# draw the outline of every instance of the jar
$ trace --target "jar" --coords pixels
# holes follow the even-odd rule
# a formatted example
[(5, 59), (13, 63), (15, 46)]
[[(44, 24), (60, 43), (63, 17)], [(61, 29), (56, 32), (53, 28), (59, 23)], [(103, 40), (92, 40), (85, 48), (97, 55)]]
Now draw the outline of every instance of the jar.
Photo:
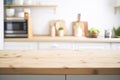
[(15, 15), (15, 9), (13, 8), (6, 8), (6, 15), (7, 17), (11, 17)]
[(13, 0), (5, 0), (5, 2), (3, 3), (8, 4), (12, 4), (13, 2)]
[(80, 26), (77, 26), (75, 30), (75, 36), (78, 37), (82, 37), (82, 30)]
[(60, 37), (64, 36), (64, 30), (59, 30), (58, 33)]
[(111, 38), (112, 34), (112, 31), (108, 29), (106, 30), (105, 31), (104, 37), (106, 38)]
[(13, 4), (18, 5), (23, 5), (24, 1), (25, 0), (13, 0)]
[(29, 5), (33, 4), (32, 3), (32, 0), (24, 0), (24, 4)]

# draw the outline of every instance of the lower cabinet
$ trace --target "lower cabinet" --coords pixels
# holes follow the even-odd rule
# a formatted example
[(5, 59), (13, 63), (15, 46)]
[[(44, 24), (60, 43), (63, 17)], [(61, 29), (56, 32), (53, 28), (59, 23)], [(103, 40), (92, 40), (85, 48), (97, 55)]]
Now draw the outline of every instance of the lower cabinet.
[(69, 42), (40, 42), (39, 45), (39, 49), (42, 50), (73, 50), (73, 44)]
[(112, 49), (117, 50), (115, 49), (120, 50), (120, 43), (112, 43), (111, 45)]
[(118, 75), (0, 75), (0, 80), (120, 80), (120, 76)]
[(67, 75), (66, 80), (120, 80), (120, 75)]
[(82, 42), (84, 43), (80, 42), (5, 42), (4, 45), (4, 50), (77, 50), (88, 49), (86, 50), (91, 49), (97, 49), (104, 50), (109, 49), (107, 50), (112, 49), (120, 49), (120, 43), (88, 43)]
[(36, 50), (37, 48), (37, 43), (35, 42), (5, 42), (4, 45), (4, 49), (7, 50)]
[(65, 80), (65, 76), (63, 75), (0, 75), (0, 80)]
[(39, 49), (42, 50), (75, 50), (88, 49), (110, 49), (110, 43), (84, 43), (76, 42), (78, 43), (72, 42), (74, 43), (66, 42), (40, 42), (39, 45)]
[(74, 43), (73, 46), (74, 50), (89, 49), (110, 49), (110, 43)]

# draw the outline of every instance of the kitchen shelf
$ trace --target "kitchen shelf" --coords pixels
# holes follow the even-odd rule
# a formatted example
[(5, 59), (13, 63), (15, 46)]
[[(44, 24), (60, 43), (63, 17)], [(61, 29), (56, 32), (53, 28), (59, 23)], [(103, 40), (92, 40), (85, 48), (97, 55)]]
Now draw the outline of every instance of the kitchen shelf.
[(51, 5), (46, 4), (42, 5), (5, 5), (5, 7), (57, 7), (57, 5)]
[(117, 9), (120, 9), (120, 4), (119, 6), (116, 6), (114, 7), (115, 11), (115, 15), (117, 13)]
[(54, 13), (56, 13), (56, 12), (57, 5), (55, 4), (46, 4), (34, 5), (14, 5), (10, 4), (12, 5), (4, 5), (4, 7), (24, 7), (22, 8), (27, 7), (31, 8), (36, 7), (43, 7), (50, 8), (54, 8)]

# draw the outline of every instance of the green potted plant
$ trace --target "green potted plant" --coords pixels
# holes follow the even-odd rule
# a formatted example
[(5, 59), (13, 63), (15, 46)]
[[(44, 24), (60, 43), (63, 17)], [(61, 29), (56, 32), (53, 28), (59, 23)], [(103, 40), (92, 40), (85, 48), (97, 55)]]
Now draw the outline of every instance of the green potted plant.
[(99, 34), (100, 31), (98, 29), (92, 28), (90, 30), (89, 28), (88, 34), (89, 32), (89, 37), (93, 38), (97, 38)]
[(63, 27), (59, 27), (58, 30), (58, 35), (60, 36), (64, 36), (64, 28)]
[(120, 38), (120, 26), (116, 28), (113, 28), (114, 34), (116, 38)]

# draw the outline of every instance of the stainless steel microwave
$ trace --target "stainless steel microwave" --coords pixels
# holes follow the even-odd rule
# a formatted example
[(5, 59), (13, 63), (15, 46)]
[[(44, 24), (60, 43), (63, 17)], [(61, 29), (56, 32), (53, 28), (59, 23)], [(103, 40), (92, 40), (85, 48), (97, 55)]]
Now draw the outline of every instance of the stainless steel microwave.
[(7, 38), (27, 38), (28, 36), (27, 37), (28, 33), (28, 26), (27, 21), (28, 23), (27, 19), (21, 18), (6, 18), (4, 21), (4, 37)]

